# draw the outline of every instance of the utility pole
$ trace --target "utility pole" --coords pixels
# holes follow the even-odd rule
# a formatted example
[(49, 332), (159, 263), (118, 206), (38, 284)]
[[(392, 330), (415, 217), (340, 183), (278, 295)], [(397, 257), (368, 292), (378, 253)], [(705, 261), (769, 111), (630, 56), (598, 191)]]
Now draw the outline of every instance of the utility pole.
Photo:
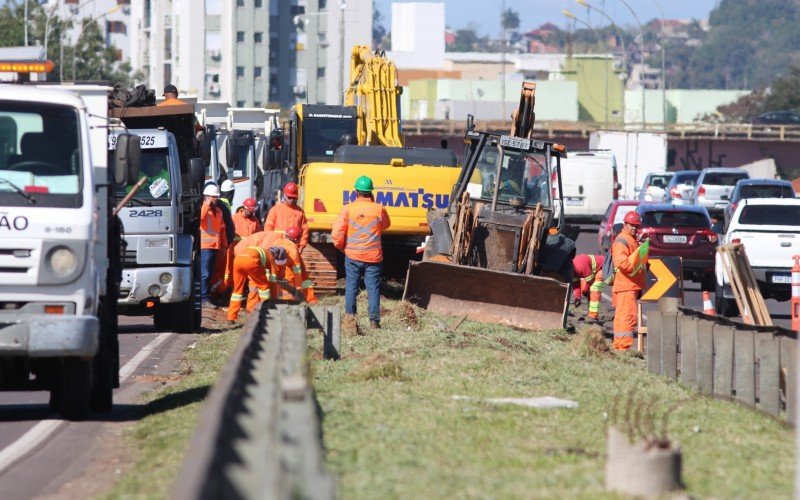
[(640, 62), (641, 66), (640, 75), (641, 88), (642, 106), (642, 129), (645, 129), (646, 125), (645, 110), (646, 106), (645, 95), (645, 87), (643, 78), (645, 66), (644, 51), (644, 44), (645, 42), (643, 32), (643, 28), (638, 16), (626, 0), (619, 0), (629, 11), (638, 25), (640, 37)]
[(347, 6), (347, 0), (340, 0), (339, 4), (340, 12), (340, 55), (341, 85), (340, 97), (343, 105), (346, 88), (346, 74), (347, 72), (345, 66), (345, 14)]
[(501, 47), (501, 70), (502, 80), (501, 89), (502, 111), (502, 119), (505, 120), (506, 118), (506, 32), (504, 24), (504, 19), (506, 11), (505, 8), (505, 0), (502, 0), (501, 17), (502, 49)]
[(24, 0), (24, 46), (28, 47), (28, 0)]

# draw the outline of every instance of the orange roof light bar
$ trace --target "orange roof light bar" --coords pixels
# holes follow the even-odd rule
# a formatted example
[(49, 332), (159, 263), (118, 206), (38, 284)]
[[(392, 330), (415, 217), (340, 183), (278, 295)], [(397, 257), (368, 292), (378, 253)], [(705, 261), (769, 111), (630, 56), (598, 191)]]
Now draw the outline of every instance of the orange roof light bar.
[(54, 63), (49, 60), (45, 61), (0, 61), (0, 72), (29, 73), (50, 73), (54, 68)]

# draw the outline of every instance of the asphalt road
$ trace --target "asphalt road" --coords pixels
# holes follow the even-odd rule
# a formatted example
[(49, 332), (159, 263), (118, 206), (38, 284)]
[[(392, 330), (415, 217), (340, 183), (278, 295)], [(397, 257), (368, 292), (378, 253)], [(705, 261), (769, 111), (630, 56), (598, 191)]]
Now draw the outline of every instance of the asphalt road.
[[(48, 392), (0, 392), (0, 498), (8, 500), (47, 496), (61, 497), (88, 496), (86, 491), (75, 491), (65, 494), (62, 487), (77, 480), (105, 456), (113, 461), (115, 450), (104, 450), (113, 436), (109, 433), (114, 432), (118, 439), (121, 433), (112, 430), (115, 424), (126, 423), (143, 417), (146, 413), (137, 402), (142, 391), (154, 386), (154, 382), (138, 377), (143, 374), (172, 374), (185, 348), (195, 340), (196, 336), (154, 332), (151, 317), (124, 317), (120, 318), (120, 351), (121, 387), (114, 392), (115, 408), (110, 414), (94, 415), (84, 422), (69, 422), (61, 420), (48, 409)], [(106, 478), (97, 478), (95, 482), (113, 484)]]
[[(582, 230), (577, 242), (577, 249), (578, 253), (599, 254), (599, 246), (597, 241), (598, 225), (581, 225)], [(790, 311), (790, 302), (780, 302), (770, 299), (766, 303), (774, 324), (788, 328), (791, 326)], [(700, 284), (687, 280), (684, 284), (684, 306), (698, 310), (703, 310), (702, 291), (700, 288)], [(601, 310), (609, 311), (610, 303), (605, 297), (601, 306)], [(648, 304), (644, 307), (645, 314), (648, 309), (656, 306)], [(713, 291), (712, 289), (711, 298), (713, 304)], [(605, 293), (610, 295), (610, 290)]]

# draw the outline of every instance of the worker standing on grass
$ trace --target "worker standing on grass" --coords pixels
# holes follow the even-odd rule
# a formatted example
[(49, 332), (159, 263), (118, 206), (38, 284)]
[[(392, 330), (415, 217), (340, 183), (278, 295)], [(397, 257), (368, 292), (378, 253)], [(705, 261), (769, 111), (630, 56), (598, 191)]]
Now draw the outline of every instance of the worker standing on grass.
[(299, 251), (302, 253), (308, 242), (309, 232), (308, 223), (304, 211), (297, 204), (299, 193), (299, 189), (297, 184), (293, 182), (288, 182), (283, 189), (283, 201), (271, 208), (264, 222), (264, 231), (277, 231), (281, 232), (285, 231), (290, 227), (295, 226), (301, 229), (302, 233), (298, 246)]
[(592, 320), (598, 319), (599, 313), (599, 307), (601, 296), (601, 292), (604, 285), (602, 268), (605, 260), (604, 256), (600, 255), (578, 254), (573, 260), (574, 273), (573, 284), (573, 291), (574, 305), (579, 307), (582, 297), (589, 296), (589, 307), (588, 318)]
[(228, 322), (234, 322), (238, 319), (238, 315), (244, 298), (245, 288), (245, 282), (249, 281), (251, 285), (256, 287), (257, 291), (253, 300), (248, 299), (247, 312), (253, 311), (259, 302), (274, 299), (277, 295), (277, 267), (286, 263), (286, 253), (284, 249), (279, 247), (272, 247), (265, 249), (259, 246), (252, 246), (244, 244), (237, 246), (234, 259), (233, 276), (233, 288), (227, 314)]
[(219, 188), (214, 184), (208, 184), (203, 190), (204, 200), (201, 207), (200, 222), (201, 244), (201, 294), (203, 307), (209, 307), (216, 308), (209, 302), (209, 281), (213, 273), (218, 252), (224, 246), (225, 232), (225, 226), (218, 203), (220, 195)]
[(228, 247), (232, 245), (235, 235), (235, 227), (232, 216), (231, 204), (235, 188), (233, 182), (229, 180), (224, 180), (220, 188), (221, 194), (218, 206), (221, 212), (225, 226), (225, 239), (218, 252), (212, 277), (210, 281), (210, 294), (217, 303), (222, 303), (227, 302), (228, 285), (225, 278), (227, 268), (228, 252)]
[(380, 329), (380, 282), (383, 258), (381, 240), (382, 232), (390, 226), (390, 219), (384, 207), (373, 200), (373, 181), (368, 176), (361, 176), (355, 181), (356, 199), (343, 207), (332, 229), (332, 237), (335, 247), (345, 254), (346, 289), (345, 296), (345, 329), (354, 330), (356, 325), (356, 298), (358, 294), (360, 280), (363, 276), (368, 296), (370, 327)]
[(649, 248), (649, 239), (640, 245), (637, 239), (637, 234), (641, 224), (641, 219), (638, 213), (632, 211), (625, 215), (623, 228), (612, 244), (611, 251), (615, 272), (614, 282), (612, 290), (616, 309), (614, 319), (614, 332), (613, 348), (617, 350), (629, 350), (632, 346), (637, 330), (637, 300), (645, 285), (645, 269), (647, 261)]

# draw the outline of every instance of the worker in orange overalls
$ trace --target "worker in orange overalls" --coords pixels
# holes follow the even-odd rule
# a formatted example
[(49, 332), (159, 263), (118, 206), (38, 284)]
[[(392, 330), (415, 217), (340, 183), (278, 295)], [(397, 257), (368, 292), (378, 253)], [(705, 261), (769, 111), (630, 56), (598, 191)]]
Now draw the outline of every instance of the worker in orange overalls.
[(359, 282), (363, 275), (368, 297), (370, 326), (375, 329), (380, 328), (380, 281), (383, 257), (381, 240), (382, 232), (390, 226), (390, 221), (386, 208), (375, 202), (372, 193), (374, 188), (372, 180), (366, 176), (361, 176), (355, 181), (356, 199), (343, 207), (332, 228), (332, 237), (335, 247), (345, 254), (346, 289), (345, 294), (345, 329), (352, 331), (356, 324), (356, 300), (359, 290)]
[(200, 220), (201, 252), (201, 294), (203, 307), (217, 308), (209, 300), (209, 281), (213, 273), (216, 259), (220, 248), (224, 247), (225, 229), (221, 211), (217, 205), (220, 195), (219, 188), (214, 184), (209, 184), (203, 190), (204, 200), (201, 207)]
[(275, 246), (279, 246), (285, 249), (287, 253), (287, 262), (284, 267), (278, 269), (278, 279), (286, 281), (301, 293), (308, 304), (315, 304), (318, 302), (313, 289), (313, 283), (308, 274), (303, 260), (297, 245), (302, 235), (300, 228), (293, 226), (284, 231), (284, 237), (273, 240), (270, 244)]
[(598, 319), (599, 313), (599, 306), (601, 298), (601, 292), (604, 284), (602, 269), (605, 257), (601, 255), (578, 254), (573, 260), (574, 273), (573, 282), (573, 291), (574, 305), (579, 306), (583, 296), (589, 296), (589, 309), (588, 318), (594, 320)]
[(293, 182), (289, 182), (283, 187), (284, 200), (271, 208), (265, 220), (264, 227), (264, 231), (277, 231), (281, 232), (293, 226), (299, 227), (303, 233), (297, 246), (301, 254), (308, 243), (309, 232), (308, 223), (304, 211), (297, 204), (299, 194), (299, 190), (297, 184)]
[(286, 263), (286, 251), (280, 247), (272, 247), (268, 249), (243, 244), (237, 246), (234, 259), (233, 278), (234, 285), (230, 300), (227, 317), (230, 322), (236, 322), (244, 298), (245, 288), (245, 282), (249, 281), (251, 285), (256, 287), (257, 291), (255, 300), (248, 300), (247, 312), (253, 311), (259, 302), (274, 299), (277, 295), (277, 266)]
[(178, 99), (178, 90), (173, 84), (169, 84), (165, 86), (163, 96), (166, 99), (160, 103), (156, 106), (163, 106), (178, 105), (187, 104), (185, 101)]
[(221, 248), (217, 256), (213, 273), (209, 283), (210, 288), (209, 293), (213, 300), (218, 303), (227, 303), (230, 284), (226, 276), (228, 268), (228, 258), (231, 246), (235, 236), (235, 228), (232, 216), (231, 202), (233, 198), (235, 187), (233, 182), (229, 180), (225, 180), (220, 187), (221, 195), (217, 206), (221, 211), (224, 223), (226, 227), (224, 244)]
[(612, 290), (616, 309), (614, 319), (614, 332), (613, 349), (618, 350), (628, 350), (632, 347), (637, 331), (637, 300), (645, 284), (645, 271), (647, 260), (647, 254), (642, 255), (641, 249), (637, 239), (637, 234), (641, 224), (641, 219), (638, 213), (632, 211), (625, 215), (623, 220), (624, 224), (622, 230), (612, 244), (611, 251), (615, 272), (614, 282)]
[(244, 238), (263, 230), (262, 224), (255, 214), (257, 207), (257, 203), (254, 198), (248, 197), (243, 201), (243, 205), (236, 212), (232, 217), (232, 221), (234, 226), (234, 233), (233, 242), (228, 247), (228, 253), (227, 266), (224, 279), (226, 287), (232, 287), (232, 278), (233, 260), (235, 256), (235, 249), (238, 243)]

